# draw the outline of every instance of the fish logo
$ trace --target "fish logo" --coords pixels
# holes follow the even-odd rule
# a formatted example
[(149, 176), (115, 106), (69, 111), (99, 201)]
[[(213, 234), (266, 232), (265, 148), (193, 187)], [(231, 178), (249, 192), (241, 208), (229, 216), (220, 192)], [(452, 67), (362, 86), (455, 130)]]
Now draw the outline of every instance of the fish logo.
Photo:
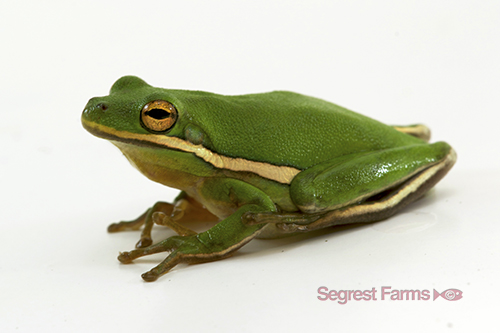
[(449, 301), (455, 301), (459, 300), (463, 297), (462, 295), (462, 291), (457, 289), (448, 289), (441, 293), (440, 293), (434, 289), (434, 295), (433, 300), (435, 300), (440, 296)]

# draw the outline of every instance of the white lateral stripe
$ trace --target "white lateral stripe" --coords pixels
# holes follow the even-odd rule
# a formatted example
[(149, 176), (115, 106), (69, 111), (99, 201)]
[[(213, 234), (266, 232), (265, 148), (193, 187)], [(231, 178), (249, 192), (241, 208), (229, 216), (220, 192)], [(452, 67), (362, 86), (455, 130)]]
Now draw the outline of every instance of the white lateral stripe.
[(233, 158), (217, 154), (200, 145), (195, 145), (189, 142), (176, 137), (172, 137), (152, 134), (140, 134), (116, 130), (99, 124), (91, 123), (86, 123), (87, 126), (95, 128), (97, 131), (109, 134), (118, 138), (143, 141), (170, 148), (192, 153), (218, 168), (236, 171), (252, 172), (262, 177), (285, 184), (290, 184), (293, 179), (301, 170), (292, 167), (282, 166), (278, 166), (263, 162), (257, 162), (248, 160), (241, 158)]
[(418, 177), (407, 185), (387, 201), (378, 202), (371, 204), (352, 207), (341, 212), (340, 215), (360, 215), (372, 212), (377, 212), (383, 209), (397, 205), (400, 201), (411, 193), (415, 191), (423, 184), (435, 174), (450, 163), (453, 163), (456, 158), (456, 154), (453, 148), (444, 160), (422, 172)]

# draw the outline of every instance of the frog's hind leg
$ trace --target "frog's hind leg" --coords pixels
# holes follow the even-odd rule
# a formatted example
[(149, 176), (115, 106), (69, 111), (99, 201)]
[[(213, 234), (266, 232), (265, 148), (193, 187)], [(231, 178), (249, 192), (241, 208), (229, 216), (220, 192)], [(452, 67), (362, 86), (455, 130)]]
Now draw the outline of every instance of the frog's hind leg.
[(429, 128), (427, 126), (420, 124), (414, 124), (416, 125), (402, 126), (392, 126), (392, 127), (400, 132), (416, 137), (425, 141), (425, 142), (429, 142), (431, 136), (431, 132)]
[(393, 188), (388, 189), (364, 200), (362, 204), (357, 204), (334, 210), (309, 214), (301, 213), (247, 213), (243, 218), (244, 223), (250, 225), (264, 223), (275, 223), (278, 230), (283, 234), (312, 231), (332, 226), (356, 223), (366, 223), (379, 221), (390, 217), (410, 203), (418, 199), (422, 196), (446, 175), (456, 161), (456, 154), (451, 147), (449, 153), (438, 163), (420, 172), (409, 179)]

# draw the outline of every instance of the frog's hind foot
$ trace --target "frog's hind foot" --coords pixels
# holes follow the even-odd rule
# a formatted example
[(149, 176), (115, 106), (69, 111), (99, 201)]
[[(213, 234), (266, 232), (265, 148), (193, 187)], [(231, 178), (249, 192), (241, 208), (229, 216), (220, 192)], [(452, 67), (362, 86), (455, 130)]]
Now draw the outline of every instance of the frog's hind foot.
[(429, 141), (431, 137), (431, 133), (430, 129), (426, 126), (422, 124), (415, 124), (417, 125), (401, 126), (392, 126), (392, 127), (400, 132), (416, 137), (425, 141), (425, 142), (429, 142)]

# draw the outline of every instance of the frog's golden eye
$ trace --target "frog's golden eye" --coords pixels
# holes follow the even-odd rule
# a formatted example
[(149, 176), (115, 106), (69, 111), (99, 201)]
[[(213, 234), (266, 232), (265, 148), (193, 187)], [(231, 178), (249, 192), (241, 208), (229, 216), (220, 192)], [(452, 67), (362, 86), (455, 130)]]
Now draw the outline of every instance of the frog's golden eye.
[(150, 131), (159, 132), (163, 132), (168, 130), (173, 127), (177, 119), (177, 111), (174, 106), (170, 103), (166, 101), (161, 100), (157, 100), (149, 103), (144, 106), (141, 112), (141, 121), (144, 127)]

